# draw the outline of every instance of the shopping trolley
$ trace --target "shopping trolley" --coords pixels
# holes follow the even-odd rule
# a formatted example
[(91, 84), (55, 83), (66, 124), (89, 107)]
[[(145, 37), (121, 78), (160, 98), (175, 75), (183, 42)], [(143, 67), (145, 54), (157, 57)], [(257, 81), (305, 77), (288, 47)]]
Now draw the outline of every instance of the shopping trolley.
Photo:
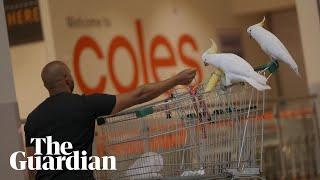
[[(107, 154), (116, 156), (117, 171), (97, 172), (96, 179), (204, 179), (227, 178), (233, 179), (245, 177), (259, 178), (262, 170), (263, 126), (263, 120), (265, 92), (260, 92), (246, 84), (240, 83), (229, 87), (218, 87), (213, 91), (205, 92), (202, 84), (195, 89), (184, 92), (174, 92), (170, 98), (135, 109), (110, 116), (100, 118), (99, 120), (105, 139), (105, 149)], [(266, 70), (272, 72), (278, 67), (277, 63), (273, 62), (257, 69), (265, 74)]]

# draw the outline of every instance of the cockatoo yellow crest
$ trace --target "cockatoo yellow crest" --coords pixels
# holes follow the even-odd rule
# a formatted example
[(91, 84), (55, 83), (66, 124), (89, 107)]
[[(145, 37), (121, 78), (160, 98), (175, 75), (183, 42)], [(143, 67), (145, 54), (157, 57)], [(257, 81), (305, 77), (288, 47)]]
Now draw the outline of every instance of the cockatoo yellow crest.
[[(205, 88), (205, 92), (208, 92), (214, 89), (219, 81), (220, 81), (220, 76), (221, 76), (223, 72), (222, 73), (217, 67), (211, 75), (207, 83)], [(203, 54), (216, 54), (218, 52), (218, 48), (216, 44), (213, 40), (214, 39), (210, 39), (211, 45), (211, 47)], [(205, 62), (207, 61), (204, 61), (205, 65), (209, 65)]]
[(205, 53), (210, 54), (214, 54), (218, 52), (218, 48), (215, 42), (211, 39), (210, 38), (211, 46)]
[(265, 20), (266, 20), (265, 16), (264, 16), (262, 21), (259, 23), (257, 24), (262, 27), (265, 25)]

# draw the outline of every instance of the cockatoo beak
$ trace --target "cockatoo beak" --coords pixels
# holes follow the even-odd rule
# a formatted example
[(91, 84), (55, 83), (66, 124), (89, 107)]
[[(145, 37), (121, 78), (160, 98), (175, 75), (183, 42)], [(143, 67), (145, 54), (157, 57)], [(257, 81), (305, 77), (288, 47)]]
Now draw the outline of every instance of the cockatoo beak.
[(206, 62), (204, 62), (204, 66), (208, 66), (209, 64)]

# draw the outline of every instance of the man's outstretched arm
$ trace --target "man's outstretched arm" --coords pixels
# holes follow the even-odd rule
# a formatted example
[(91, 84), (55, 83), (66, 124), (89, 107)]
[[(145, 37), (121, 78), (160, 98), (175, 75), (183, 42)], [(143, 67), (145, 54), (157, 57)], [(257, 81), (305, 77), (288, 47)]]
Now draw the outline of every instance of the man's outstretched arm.
[(140, 86), (135, 90), (127, 93), (123, 93), (116, 96), (116, 103), (111, 114), (114, 114), (128, 108), (133, 106), (139, 104), (149, 101), (159, 96), (165, 92), (169, 90), (178, 85), (187, 85), (191, 83), (194, 78), (196, 74), (196, 71), (192, 69), (187, 69), (172, 77), (163, 81), (156, 83), (152, 83)]

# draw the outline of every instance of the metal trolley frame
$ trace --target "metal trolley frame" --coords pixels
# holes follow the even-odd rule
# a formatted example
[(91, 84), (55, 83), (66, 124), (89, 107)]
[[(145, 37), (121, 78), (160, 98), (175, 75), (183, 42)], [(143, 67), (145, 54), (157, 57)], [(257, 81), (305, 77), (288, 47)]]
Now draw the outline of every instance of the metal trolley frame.
[[(99, 121), (105, 137), (105, 143), (107, 154), (117, 156), (117, 170), (96, 174), (97, 179), (204, 179), (213, 179), (226, 178), (235, 179), (244, 177), (249, 178), (259, 178), (262, 171), (263, 135), (263, 122), (265, 91), (260, 92), (243, 83), (228, 87), (218, 88), (214, 91), (204, 92), (203, 84), (193, 91), (173, 93), (171, 98), (118, 114), (100, 118)], [(277, 62), (272, 62), (271, 64), (261, 67), (259, 71), (269, 70), (278, 66)]]

